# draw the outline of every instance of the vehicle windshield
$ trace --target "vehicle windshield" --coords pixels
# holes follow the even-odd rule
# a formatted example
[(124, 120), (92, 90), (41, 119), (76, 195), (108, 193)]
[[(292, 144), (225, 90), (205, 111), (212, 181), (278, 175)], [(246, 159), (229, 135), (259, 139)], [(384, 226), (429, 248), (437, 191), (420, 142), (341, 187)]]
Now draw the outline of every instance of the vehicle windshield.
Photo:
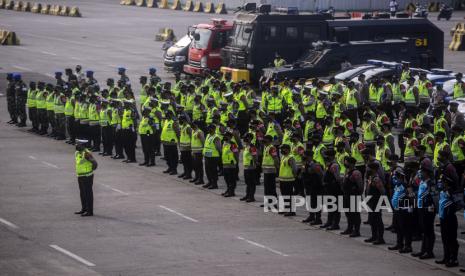
[(208, 29), (196, 29), (194, 33), (199, 35), (199, 39), (197, 40), (194, 39), (193, 42), (193, 47), (197, 49), (207, 49), (212, 32), (212, 31)]
[[(234, 26), (231, 37), (231, 45), (235, 47), (248, 47), (253, 33), (253, 29), (251, 25), (249, 24), (237, 24), (237, 22)], [(244, 31), (247, 29), (249, 31)]]
[(342, 72), (335, 75), (335, 79), (340, 80), (345, 80), (345, 79), (353, 77), (356, 74), (360, 72), (362, 72), (368, 69), (372, 68), (372, 66), (358, 66), (360, 67), (350, 68)]
[(183, 48), (187, 46), (191, 43), (191, 38), (187, 35), (184, 36), (174, 45), (179, 48)]

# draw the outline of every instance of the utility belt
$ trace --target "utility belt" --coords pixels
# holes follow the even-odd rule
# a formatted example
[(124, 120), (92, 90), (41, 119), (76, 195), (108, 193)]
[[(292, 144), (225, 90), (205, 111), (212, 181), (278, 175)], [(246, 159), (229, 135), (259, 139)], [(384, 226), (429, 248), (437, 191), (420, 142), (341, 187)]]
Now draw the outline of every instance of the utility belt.
[(99, 125), (99, 121), (91, 120), (89, 122), (90, 127), (91, 126), (98, 126)]
[(189, 142), (189, 144), (186, 144), (180, 143), (179, 148), (180, 146), (180, 151), (191, 151), (191, 147)]

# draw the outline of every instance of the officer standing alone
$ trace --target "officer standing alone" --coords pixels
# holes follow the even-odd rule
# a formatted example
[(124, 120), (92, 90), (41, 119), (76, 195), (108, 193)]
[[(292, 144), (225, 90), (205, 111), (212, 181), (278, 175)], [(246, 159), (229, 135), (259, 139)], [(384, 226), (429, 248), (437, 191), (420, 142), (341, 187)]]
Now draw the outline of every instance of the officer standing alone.
[(88, 140), (77, 140), (76, 150), (75, 155), (75, 161), (76, 175), (77, 175), (80, 193), (81, 205), (82, 206), (81, 210), (74, 213), (83, 216), (93, 216), (93, 192), (92, 188), (94, 175), (93, 174), (94, 170), (96, 170), (98, 165), (96, 161), (93, 157), (91, 153), (85, 146), (88, 142)]

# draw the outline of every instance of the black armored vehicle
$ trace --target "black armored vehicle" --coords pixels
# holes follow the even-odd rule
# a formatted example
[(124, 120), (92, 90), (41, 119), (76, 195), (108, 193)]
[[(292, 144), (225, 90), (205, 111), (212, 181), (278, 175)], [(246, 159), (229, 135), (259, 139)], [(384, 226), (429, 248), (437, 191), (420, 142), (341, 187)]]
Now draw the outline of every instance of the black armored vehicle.
[(328, 41), (337, 42), (341, 44), (358, 41), (372, 41), (371, 45), (365, 45), (366, 59), (371, 58), (370, 49), (374, 52), (380, 51), (379, 47), (384, 47), (386, 43), (377, 43), (390, 40), (410, 39), (414, 41), (414, 49), (407, 59), (414, 66), (428, 68), (443, 67), (443, 32), (426, 18), (381, 18), (359, 19), (340, 18), (334, 17), (330, 14), (286, 14), (271, 12), (269, 5), (262, 5), (257, 8), (252, 5), (247, 5), (245, 9), (236, 14), (232, 34), (226, 47), (222, 49), (223, 66), (222, 71), (240, 71), (239, 76), (247, 75), (251, 82), (255, 82), (260, 78), (263, 68), (270, 67), (277, 53), (291, 64), (305, 56), (312, 47), (312, 43), (318, 41)]

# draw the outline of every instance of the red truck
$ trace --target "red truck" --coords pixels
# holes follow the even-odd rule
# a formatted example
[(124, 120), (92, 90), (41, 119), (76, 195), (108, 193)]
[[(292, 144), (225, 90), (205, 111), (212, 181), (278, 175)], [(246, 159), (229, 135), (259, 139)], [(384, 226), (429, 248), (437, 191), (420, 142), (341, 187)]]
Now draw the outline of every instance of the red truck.
[(205, 69), (215, 70), (219, 70), (222, 65), (222, 59), (220, 53), (222, 48), (227, 45), (228, 39), (231, 33), (233, 26), (232, 24), (223, 19), (212, 19), (212, 24), (199, 24), (190, 28), (189, 33), (192, 35), (193, 39), (189, 49), (188, 60), (188, 64), (184, 65), (184, 72), (193, 75), (202, 75)]

